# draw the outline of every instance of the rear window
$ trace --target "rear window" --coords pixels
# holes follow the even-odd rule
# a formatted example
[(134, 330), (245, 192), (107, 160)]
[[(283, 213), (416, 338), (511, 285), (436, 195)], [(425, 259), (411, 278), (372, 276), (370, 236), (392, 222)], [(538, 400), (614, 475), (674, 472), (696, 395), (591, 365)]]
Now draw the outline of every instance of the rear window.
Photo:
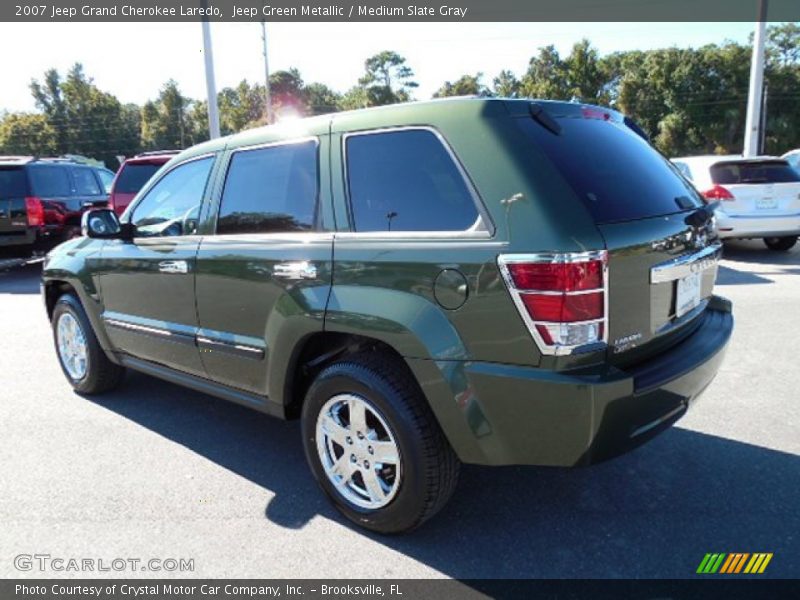
[(0, 168), (0, 197), (9, 198), (23, 197), (27, 196), (27, 181), (24, 169), (19, 167), (13, 168)]
[(702, 206), (702, 200), (692, 186), (679, 176), (676, 168), (638, 135), (623, 124), (596, 118), (563, 117), (555, 119), (561, 128), (560, 134), (555, 134), (534, 120), (525, 118), (518, 120), (521, 128), (546, 154), (585, 204), (597, 223), (605, 223), (638, 219), (670, 214)]
[(158, 170), (163, 165), (159, 164), (141, 163), (139, 164), (133, 163), (126, 164), (119, 175), (114, 189), (115, 193), (136, 194)]
[(796, 182), (800, 181), (800, 173), (791, 168), (787, 162), (782, 161), (759, 161), (723, 162), (717, 163), (709, 167), (714, 184), (745, 184), (778, 183)]
[(31, 182), (33, 187), (34, 195), (44, 197), (65, 197), (71, 195), (71, 185), (66, 167), (58, 166), (30, 166)]

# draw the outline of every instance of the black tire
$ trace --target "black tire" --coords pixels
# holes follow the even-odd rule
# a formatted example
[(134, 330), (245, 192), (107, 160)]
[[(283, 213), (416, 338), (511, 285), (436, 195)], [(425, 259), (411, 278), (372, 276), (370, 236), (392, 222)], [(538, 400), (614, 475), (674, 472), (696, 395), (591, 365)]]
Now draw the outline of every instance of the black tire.
[[(79, 300), (72, 294), (68, 293), (61, 296), (56, 303), (53, 313), (51, 323), (56, 354), (63, 372), (74, 389), (79, 393), (88, 395), (99, 394), (109, 391), (117, 387), (123, 379), (125, 372), (124, 368), (110, 361), (99, 344), (86, 314)], [(58, 328), (59, 321), (65, 313), (71, 315), (77, 322), (85, 339), (86, 345), (86, 363), (85, 374), (79, 378), (73, 377), (65, 365), (59, 351)]]
[(777, 251), (787, 251), (791, 249), (796, 245), (798, 238), (797, 236), (784, 236), (782, 237), (767, 237), (763, 239), (764, 243), (770, 250)]
[[(385, 534), (402, 533), (416, 528), (440, 510), (450, 498), (457, 484), (460, 462), (447, 441), (412, 373), (400, 359), (383, 354), (365, 355), (360, 354), (331, 364), (320, 372), (307, 392), (302, 411), (302, 431), (305, 454), (315, 478), (336, 507), (350, 520), (366, 529)], [(372, 509), (360, 507), (346, 498), (328, 478), (318, 452), (316, 434), (317, 418), (328, 400), (340, 394), (354, 394), (366, 402), (371, 410), (376, 409), (388, 426), (399, 450), (402, 475), (393, 498), (384, 507)]]

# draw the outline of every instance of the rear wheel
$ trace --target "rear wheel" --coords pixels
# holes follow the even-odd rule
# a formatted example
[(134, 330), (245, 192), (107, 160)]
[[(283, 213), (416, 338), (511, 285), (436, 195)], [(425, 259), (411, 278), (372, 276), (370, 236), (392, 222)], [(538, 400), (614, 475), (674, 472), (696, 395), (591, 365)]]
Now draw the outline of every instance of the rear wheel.
[(449, 445), (408, 368), (397, 359), (382, 355), (360, 355), (331, 364), (320, 373), (308, 391), (303, 407), (302, 426), (305, 454), (315, 478), (334, 504), (348, 519), (365, 528), (382, 533), (398, 533), (413, 529), (438, 512), (453, 493), (457, 480), (459, 461)]
[(788, 251), (796, 245), (798, 238), (797, 236), (785, 236), (781, 237), (767, 237), (763, 240), (765, 244), (770, 250), (777, 251)]
[(74, 389), (79, 392), (88, 395), (101, 393), (115, 388), (121, 381), (124, 375), (124, 368), (111, 362), (100, 346), (79, 300), (73, 294), (64, 294), (57, 301), (53, 312), (52, 326), (57, 355), (63, 372)]

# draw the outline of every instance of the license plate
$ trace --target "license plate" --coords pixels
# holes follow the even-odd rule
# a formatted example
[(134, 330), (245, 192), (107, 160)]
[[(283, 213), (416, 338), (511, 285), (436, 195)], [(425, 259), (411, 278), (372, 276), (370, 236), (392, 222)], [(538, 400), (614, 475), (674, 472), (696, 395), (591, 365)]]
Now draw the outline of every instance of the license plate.
[(777, 198), (756, 198), (756, 208), (760, 210), (773, 209), (777, 208)]
[(689, 312), (700, 304), (701, 298), (702, 273), (697, 272), (678, 280), (677, 285), (676, 308), (676, 317), (680, 317)]

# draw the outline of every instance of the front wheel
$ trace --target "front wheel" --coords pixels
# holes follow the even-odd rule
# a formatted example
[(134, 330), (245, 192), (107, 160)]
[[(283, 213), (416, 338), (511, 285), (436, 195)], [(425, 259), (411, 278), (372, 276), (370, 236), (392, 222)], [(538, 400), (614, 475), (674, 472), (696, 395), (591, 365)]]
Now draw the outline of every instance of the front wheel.
[(99, 344), (85, 312), (78, 298), (69, 293), (61, 296), (56, 303), (52, 317), (52, 328), (57, 355), (61, 367), (69, 382), (76, 391), (87, 395), (96, 394), (111, 390), (119, 384), (124, 374), (124, 368), (111, 362)]
[(763, 239), (764, 243), (770, 250), (777, 251), (788, 251), (796, 245), (798, 238), (797, 236), (785, 236), (781, 237), (767, 237)]
[(303, 442), (307, 460), (317, 481), (335, 505), (348, 519), (365, 528), (382, 533), (399, 533), (414, 529), (441, 509), (452, 494), (457, 482), (459, 461), (449, 445), (407, 366), (394, 357), (379, 355), (360, 355), (330, 365), (319, 374), (306, 395), (302, 415)]

